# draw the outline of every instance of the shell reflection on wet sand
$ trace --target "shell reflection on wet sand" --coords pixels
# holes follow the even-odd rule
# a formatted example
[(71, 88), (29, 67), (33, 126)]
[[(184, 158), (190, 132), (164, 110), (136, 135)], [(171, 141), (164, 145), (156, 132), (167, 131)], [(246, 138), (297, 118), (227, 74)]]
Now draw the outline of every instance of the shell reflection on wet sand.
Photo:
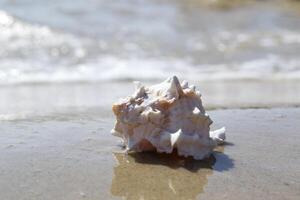
[[(195, 199), (203, 190), (208, 181), (208, 175), (213, 174), (213, 167), (216, 162), (216, 158), (212, 155), (208, 159), (200, 161), (194, 160), (191, 158), (187, 158), (179, 157), (176, 152), (169, 154), (157, 154), (153, 152), (144, 152), (142, 153), (132, 153), (127, 155), (122, 153), (115, 153), (114, 155), (118, 162), (118, 164), (114, 169), (114, 177), (112, 182), (111, 191), (112, 195), (120, 197), (129, 200), (138, 200), (142, 199), (146, 200), (165, 199), (180, 200)], [(228, 157), (224, 154), (222, 154), (226, 158)]]

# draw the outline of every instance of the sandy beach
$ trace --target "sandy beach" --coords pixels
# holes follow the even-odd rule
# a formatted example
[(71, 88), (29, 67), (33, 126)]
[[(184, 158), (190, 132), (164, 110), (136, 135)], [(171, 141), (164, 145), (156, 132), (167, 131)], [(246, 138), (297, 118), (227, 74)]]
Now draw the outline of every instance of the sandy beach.
[(11, 200), (15, 199), (30, 200), (41, 199), (45, 200), (106, 199), (247, 199), (284, 199), (297, 200), (300, 195), (300, 167), (299, 152), (300, 108), (275, 108), (273, 109), (233, 109), (208, 111), (211, 117), (215, 122), (212, 128), (218, 128), (226, 124), (228, 144), (217, 148), (211, 157), (204, 161), (196, 161), (179, 157), (175, 154), (169, 155), (148, 153), (127, 155), (123, 154), (119, 139), (110, 135), (110, 130), (114, 122), (114, 118), (109, 110), (103, 109), (101, 115), (87, 118), (88, 114), (84, 115), (63, 117), (53, 116), (22, 120), (5, 121), (1, 122), (0, 143), (0, 196), (2, 200)]
[[(292, 0), (143, 0), (90, 0), (59, 0), (55, 1), (39, 0), (0, 0), (0, 200), (109, 200), (113, 199), (144, 200), (300, 200), (300, 42), (300, 1)], [(124, 154), (120, 139), (109, 134), (115, 122), (111, 107), (114, 102), (133, 93), (134, 89), (133, 81), (139, 81), (147, 86), (159, 83), (171, 76), (177, 76), (180, 81), (186, 80), (200, 91), (204, 107), (213, 121), (212, 130), (226, 126), (227, 144), (215, 149), (211, 157), (201, 162), (176, 156), (176, 152), (170, 155), (150, 153)]]

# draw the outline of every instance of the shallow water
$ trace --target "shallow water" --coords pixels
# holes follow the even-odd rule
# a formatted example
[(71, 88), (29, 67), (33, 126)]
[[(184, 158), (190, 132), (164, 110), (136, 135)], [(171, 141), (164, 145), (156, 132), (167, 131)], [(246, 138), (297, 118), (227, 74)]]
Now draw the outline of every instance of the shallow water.
[(113, 102), (132, 93), (131, 80), (139, 80), (148, 85), (156, 83), (175, 73), (181, 80), (186, 79), (200, 90), (206, 109), (226, 108), (273, 107), (300, 106), (300, 62), (299, 58), (300, 46), (300, 3), (293, 1), (232, 1), (228, 3), (222, 0), (216, 1), (197, 0), (177, 1), (162, 0), (148, 1), (144, 0), (124, 1), (64, 0), (60, 1), (8, 0), (0, 0), (0, 120), (12, 120), (56, 113), (69, 115), (78, 112), (90, 114), (90, 110), (108, 109)]
[(202, 0), (175, 1), (165, 0), (148, 1), (144, 0), (124, 1), (64, 0), (54, 1), (14, 0), (0, 0), (0, 84), (43, 82), (74, 82), (83, 81), (88, 82), (136, 79), (152, 80), (161, 79), (171, 75), (176, 74), (183, 78), (195, 80), (251, 79), (265, 80), (300, 79), (300, 18), (299, 5), (294, 1), (233, 1), (227, 4), (220, 0), (215, 2)]

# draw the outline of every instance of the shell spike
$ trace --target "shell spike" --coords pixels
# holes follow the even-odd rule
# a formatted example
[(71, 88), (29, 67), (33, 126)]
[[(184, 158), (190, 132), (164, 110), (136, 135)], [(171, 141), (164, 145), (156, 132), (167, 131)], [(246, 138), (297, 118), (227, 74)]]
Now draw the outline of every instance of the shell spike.
[(213, 140), (217, 142), (217, 144), (223, 144), (225, 142), (226, 136), (225, 131), (226, 133), (226, 128), (224, 127), (221, 128), (217, 130), (213, 131), (210, 132), (210, 136)]
[(169, 88), (173, 91), (177, 91), (175, 92), (177, 93), (179, 97), (184, 95), (184, 93), (180, 83), (177, 77), (176, 76), (172, 76), (174, 77), (170, 78), (171, 82), (171, 87)]

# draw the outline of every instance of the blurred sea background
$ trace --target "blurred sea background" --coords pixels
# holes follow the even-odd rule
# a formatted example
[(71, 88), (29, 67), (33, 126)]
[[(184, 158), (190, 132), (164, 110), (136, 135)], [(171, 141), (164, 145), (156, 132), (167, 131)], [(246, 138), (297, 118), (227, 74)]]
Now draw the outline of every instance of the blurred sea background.
[(116, 0), (0, 0), (0, 120), (15, 120), (38, 116), (52, 116), (75, 115), (81, 112), (80, 116), (99, 115), (99, 109), (109, 109), (112, 102), (133, 92), (132, 80), (137, 80), (150, 84), (161, 81), (169, 76), (176, 75), (181, 79), (186, 79), (196, 85), (203, 95), (204, 103), (209, 109), (224, 108), (232, 108), (300, 106), (300, 2), (295, 0), (267, 0), (263, 1), (243, 0)]

